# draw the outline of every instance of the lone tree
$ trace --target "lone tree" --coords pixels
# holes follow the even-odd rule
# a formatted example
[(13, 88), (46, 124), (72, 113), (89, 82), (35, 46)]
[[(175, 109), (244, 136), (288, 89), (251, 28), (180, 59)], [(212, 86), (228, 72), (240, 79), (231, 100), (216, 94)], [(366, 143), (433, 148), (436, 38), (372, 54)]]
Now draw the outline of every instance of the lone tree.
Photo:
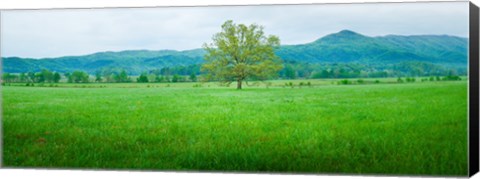
[(217, 80), (221, 82), (229, 84), (236, 80), (237, 84), (237, 89), (241, 89), (243, 81), (252, 80), (265, 80), (276, 76), (282, 67), (282, 61), (274, 54), (274, 48), (280, 45), (280, 41), (278, 37), (273, 35), (265, 36), (263, 31), (263, 27), (253, 23), (249, 26), (242, 24), (235, 24), (230, 20), (221, 25), (222, 31), (216, 34), (212, 37), (213, 42), (209, 44), (204, 44), (204, 48), (207, 52), (204, 57), (205, 62), (202, 67), (202, 71), (206, 72), (206, 80)]

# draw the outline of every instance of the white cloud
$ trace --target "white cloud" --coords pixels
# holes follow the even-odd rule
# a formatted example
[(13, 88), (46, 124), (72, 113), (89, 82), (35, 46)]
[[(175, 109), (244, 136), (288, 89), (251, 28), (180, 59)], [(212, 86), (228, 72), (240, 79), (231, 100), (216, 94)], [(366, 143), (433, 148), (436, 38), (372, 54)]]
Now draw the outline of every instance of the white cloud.
[(440, 3), (393, 3), (371, 4), (339, 4), (305, 5), (243, 6), (147, 8), (85, 9), (45, 10), (20, 10), (2, 11), (1, 22), (1, 49), (2, 56), (38, 57), (53, 57), (71, 55), (80, 55), (104, 51), (114, 51), (134, 49), (148, 49), (152, 50), (167, 49), (186, 50), (184, 49), (200, 48), (203, 43), (210, 41), (212, 35), (220, 30), (220, 25), (225, 21), (230, 19), (237, 23), (256, 23), (264, 26), (266, 34), (273, 34), (279, 36), (283, 44), (295, 44), (311, 42), (325, 35), (345, 29), (350, 29), (366, 35), (373, 36), (392, 34), (408, 35), (425, 34), (444, 34), (468, 37), (468, 2), (442, 2)]

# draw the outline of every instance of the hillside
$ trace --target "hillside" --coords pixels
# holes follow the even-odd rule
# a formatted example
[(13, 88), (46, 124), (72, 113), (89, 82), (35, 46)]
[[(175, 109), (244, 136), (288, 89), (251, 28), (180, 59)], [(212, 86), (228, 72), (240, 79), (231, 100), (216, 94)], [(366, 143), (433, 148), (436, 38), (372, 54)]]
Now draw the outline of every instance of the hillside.
[[(468, 42), (466, 38), (443, 35), (425, 35), (405, 36), (393, 35), (374, 37), (365, 36), (354, 31), (344, 30), (337, 33), (331, 34), (323, 37), (310, 43), (295, 45), (283, 45), (276, 50), (276, 54), (282, 59), (286, 61), (302, 62), (307, 63), (350, 63), (393, 64), (403, 62), (415, 61), (426, 62), (442, 65), (447, 65), (462, 66), (466, 68), (467, 62), (467, 48)], [(131, 50), (116, 52), (100, 52), (88, 55), (80, 56), (70, 56), (54, 58), (33, 59), (29, 58), (10, 57), (2, 58), (4, 72), (16, 73), (32, 71), (39, 71), (42, 69), (47, 69), (60, 72), (70, 72), (76, 70), (86, 71), (92, 73), (98, 70), (109, 68), (125, 69), (133, 74), (138, 74), (145, 71), (167, 67), (184, 66), (203, 63), (204, 52), (201, 48), (183, 51), (167, 50), (149, 51), (151, 50)]]
[(377, 37), (368, 37), (349, 30), (344, 30), (337, 33), (328, 35), (313, 42), (306, 44), (284, 46), (277, 51), (277, 55), (286, 60), (302, 61), (314, 63), (317, 62), (355, 62), (378, 63), (395, 63), (407, 61), (419, 61), (435, 63), (446, 63), (467, 65), (467, 39), (458, 37), (441, 35), (430, 35), (404, 36), (392, 35)]

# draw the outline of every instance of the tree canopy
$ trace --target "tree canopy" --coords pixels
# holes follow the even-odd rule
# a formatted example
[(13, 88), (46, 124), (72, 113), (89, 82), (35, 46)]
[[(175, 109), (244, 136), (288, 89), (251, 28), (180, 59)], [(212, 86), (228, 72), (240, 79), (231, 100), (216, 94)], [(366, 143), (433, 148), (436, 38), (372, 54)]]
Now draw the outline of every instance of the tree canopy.
[(243, 81), (252, 80), (264, 80), (275, 77), (283, 67), (281, 59), (274, 54), (274, 49), (280, 45), (280, 41), (278, 37), (273, 35), (266, 36), (263, 31), (263, 27), (256, 24), (252, 24), (248, 26), (241, 24), (236, 24), (229, 20), (222, 25), (222, 31), (216, 34), (212, 37), (213, 42), (208, 44), (204, 44), (204, 48), (207, 52), (204, 57), (205, 62), (202, 67), (202, 71), (206, 72), (206, 80), (216, 80), (229, 84), (235, 81), (237, 82), (237, 89), (241, 89)]

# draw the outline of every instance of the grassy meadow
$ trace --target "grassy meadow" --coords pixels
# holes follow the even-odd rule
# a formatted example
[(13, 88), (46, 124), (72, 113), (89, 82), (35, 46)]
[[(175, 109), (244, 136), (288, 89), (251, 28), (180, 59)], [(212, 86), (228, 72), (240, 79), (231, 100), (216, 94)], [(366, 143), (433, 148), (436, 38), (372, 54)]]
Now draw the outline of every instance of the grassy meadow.
[[(3, 108), (3, 166), (11, 167), (167, 170), (205, 171), (278, 172), (419, 175), (467, 175), (467, 81), (433, 81), (406, 83), (395, 83), (395, 79), (381, 79), (383, 83), (375, 84), (336, 85), (336, 80), (296, 80), (272, 81), (268, 85), (251, 83), (242, 90), (236, 90), (233, 84), (229, 87), (219, 86), (215, 83), (190, 83), (70, 84), (61, 83), (49, 88), (48, 83), (42, 87), (38, 84), (34, 87), (17, 84), (2, 86)], [(297, 86), (301, 82), (312, 82), (307, 86)], [(284, 86), (291, 81), (295, 86)]]

